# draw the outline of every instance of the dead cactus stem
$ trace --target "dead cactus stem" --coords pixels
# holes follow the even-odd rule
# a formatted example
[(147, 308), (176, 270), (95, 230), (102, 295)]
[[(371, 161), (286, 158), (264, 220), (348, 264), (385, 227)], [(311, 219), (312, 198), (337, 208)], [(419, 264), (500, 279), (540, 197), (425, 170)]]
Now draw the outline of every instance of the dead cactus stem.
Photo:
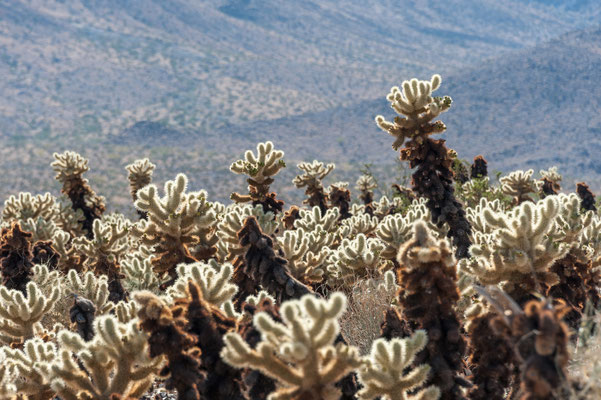
[(473, 164), (471, 166), (470, 177), (471, 179), (478, 178), (483, 178), (488, 176), (487, 162), (482, 155), (479, 155), (474, 158)]
[(67, 195), (71, 201), (73, 210), (81, 210), (83, 214), (84, 218), (82, 225), (87, 237), (91, 239), (93, 236), (93, 223), (95, 219), (101, 218), (101, 217), (105, 210), (105, 205), (101, 197), (97, 196), (85, 179), (81, 178), (81, 176), (77, 176), (66, 182), (63, 186), (61, 192)]
[(491, 321), (496, 315), (492, 313), (485, 313), (471, 319), (468, 330), (469, 340), (469, 352), (468, 365), (472, 375), (473, 387), (468, 390), (468, 398), (472, 400), (505, 400), (505, 391), (510, 386), (514, 358), (511, 344), (506, 337), (495, 332), (490, 325)]
[(185, 309), (179, 306), (173, 311), (152, 294), (145, 294), (143, 307), (139, 310), (138, 315), (141, 321), (140, 325), (141, 329), (150, 334), (149, 340), (150, 356), (155, 357), (161, 355), (166, 355), (167, 363), (161, 371), (159, 376), (168, 377), (164, 384), (167, 389), (176, 389), (181, 400), (200, 400), (199, 386), (205, 378), (203, 371), (201, 371), (200, 350), (196, 345), (197, 337), (186, 331)]
[(238, 233), (238, 237), (241, 247), (247, 247), (244, 262), (238, 261), (234, 273), (234, 282), (242, 285), (240, 292), (244, 292), (245, 295), (254, 294), (260, 286), (274, 296), (278, 302), (299, 298), (303, 295), (312, 292), (310, 288), (292, 276), (287, 265), (287, 260), (275, 254), (272, 238), (263, 233), (255, 217), (251, 216), (246, 218), (243, 226)]
[(519, 400), (548, 400), (564, 398), (556, 395), (566, 380), (569, 356), (568, 351), (569, 328), (561, 319), (567, 311), (567, 307), (553, 307), (549, 302), (534, 300), (525, 304), (523, 313), (499, 316), (492, 320), (492, 327), (497, 333), (504, 334), (513, 345), (514, 355), (521, 365), (520, 370), (519, 388), (514, 388), (514, 392), (519, 393)]
[(417, 168), (412, 177), (413, 190), (417, 195), (427, 199), (427, 205), (432, 214), (433, 221), (440, 224), (447, 222), (450, 228), (448, 233), (457, 249), (455, 254), (459, 258), (465, 258), (469, 256), (468, 250), (471, 243), (469, 236), (471, 229), (462, 206), (455, 198), (453, 183), (453, 173), (451, 168), (452, 160), (448, 155), (448, 151), (442, 139), (436, 140), (419, 136), (407, 142), (407, 146), (400, 150), (400, 160), (409, 161), (411, 168)]
[(26, 286), (29, 281), (32, 274), (32, 268), (34, 264), (32, 260), (34, 257), (30, 240), (32, 236), (31, 232), (26, 232), (22, 230), (18, 222), (13, 222), (10, 227), (2, 228), (0, 239), (0, 263), (2, 275), (2, 284), (9, 289), (15, 289), (25, 293)]
[(175, 305), (186, 309), (185, 317), (188, 321), (186, 330), (198, 338), (197, 345), (201, 350), (201, 367), (207, 377), (199, 385), (199, 391), (202, 399), (221, 400), (245, 400), (241, 390), (241, 371), (232, 367), (222, 361), (220, 354), (223, 347), (223, 335), (228, 332), (236, 330), (236, 324), (234, 320), (225, 316), (220, 310), (204, 300), (202, 293), (197, 285), (191, 282), (188, 286), (188, 297), (176, 300)]
[[(438, 386), (441, 391), (441, 400), (463, 399), (459, 385), (466, 383), (461, 376), (465, 366), (463, 359), (466, 349), (466, 342), (461, 330), (461, 324), (454, 307), (459, 298), (459, 293), (456, 283), (457, 279), (455, 265), (446, 266), (440, 259), (432, 262), (421, 263), (420, 267), (412, 268), (408, 267), (401, 257), (404, 251), (399, 252), (400, 267), (397, 271), (397, 277), (400, 287), (397, 295), (402, 312), (400, 321), (394, 321), (394, 315), (387, 315), (389, 328), (396, 330), (405, 330), (409, 327), (411, 333), (418, 329), (425, 329), (428, 333), (428, 343), (425, 349), (417, 355), (416, 364), (426, 363), (433, 367), (429, 383)], [(441, 255), (442, 259), (451, 257), (449, 248), (440, 248), (440, 251), (450, 253)], [(412, 240), (405, 245), (406, 249), (412, 247)], [(416, 248), (417, 253), (421, 250)]]
[(329, 197), (330, 203), (332, 207), (338, 207), (340, 211), (340, 220), (345, 219), (351, 217), (350, 210), (351, 195), (349, 190), (343, 187), (339, 187), (332, 185), (329, 193)]
[(597, 211), (595, 204), (595, 196), (590, 190), (589, 186), (583, 182), (579, 182), (581, 183), (577, 183), (577, 189), (576, 191), (581, 200), (581, 208), (588, 211)]
[(591, 261), (586, 262), (582, 262), (570, 251), (566, 256), (555, 261), (551, 267), (551, 272), (555, 273), (559, 278), (559, 282), (548, 290), (547, 294), (553, 298), (565, 302), (571, 309), (566, 315), (565, 319), (572, 329), (578, 329), (586, 303), (589, 300), (596, 310), (601, 304), (601, 297), (598, 290), (601, 286), (601, 273), (597, 270), (593, 269)]

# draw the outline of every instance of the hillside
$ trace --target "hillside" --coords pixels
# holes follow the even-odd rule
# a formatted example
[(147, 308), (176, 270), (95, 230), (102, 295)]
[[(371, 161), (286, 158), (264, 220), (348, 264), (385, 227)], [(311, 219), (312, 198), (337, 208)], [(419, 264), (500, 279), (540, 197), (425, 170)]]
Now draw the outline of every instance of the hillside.
[[(601, 89), (597, 83), (601, 76), (601, 29), (597, 28), (567, 34), (549, 42), (506, 56), (485, 61), (477, 67), (454, 73), (444, 77), (440, 95), (450, 94), (453, 99), (453, 108), (442, 117), (448, 128), (444, 136), (450, 146), (456, 149), (462, 158), (470, 159), (481, 153), (490, 160), (492, 169), (506, 171), (522, 168), (544, 169), (557, 164), (567, 178), (587, 179), (598, 187), (601, 182), (601, 167), (594, 157), (601, 149), (600, 135), (601, 131)], [(242, 127), (230, 127), (226, 130), (240, 135), (243, 129), (254, 133), (249, 143), (267, 136), (280, 143), (302, 131), (307, 139), (293, 149), (300, 157), (306, 159), (328, 155), (333, 159), (362, 163), (368, 162), (387, 163), (395, 156), (390, 147), (391, 139), (376, 127), (373, 119), (378, 113), (391, 118), (394, 114), (385, 98), (386, 90), (377, 99), (366, 101), (346, 108), (271, 121), (264, 121)], [(429, 75), (420, 75), (423, 80)]]
[[(4, 145), (0, 150), (0, 167), (11, 172), (0, 178), (1, 193), (50, 190), (52, 152), (74, 149), (88, 157), (99, 191), (110, 197), (119, 208), (130, 204), (124, 190), (125, 164), (147, 155), (161, 166), (155, 176), (158, 182), (171, 179), (178, 170), (189, 170), (192, 184), (213, 188), (211, 194), (222, 199), (244, 181), (233, 179), (227, 169), (230, 163), (259, 141), (271, 139), (286, 152), (290, 167), (282, 176), (287, 187), (298, 160), (318, 158), (339, 164), (331, 179), (355, 180), (357, 165), (373, 161), (384, 179), (395, 176), (389, 165), (395, 157), (388, 138), (374, 127), (374, 114), (391, 115), (384, 97), (392, 85), (412, 76), (426, 78), (436, 71), (443, 75), (443, 92), (452, 96), (456, 104), (445, 117), (449, 130), (447, 140), (467, 159), (480, 152), (491, 158), (493, 168), (545, 167), (558, 162), (565, 172), (593, 180), (593, 166), (577, 159), (595, 148), (557, 133), (568, 131), (589, 137), (599, 128), (595, 112), (599, 32), (588, 27), (600, 20), (601, 4), (593, 1), (541, 2), (456, 1), (420, 3), (347, 0), (301, 2), (240, 0), (188, 2), (174, 0), (138, 1), (0, 1), (0, 134)], [(506, 139), (518, 127), (523, 141)], [(532, 66), (540, 66), (535, 82), (530, 78)], [(543, 143), (538, 151), (521, 144)]]

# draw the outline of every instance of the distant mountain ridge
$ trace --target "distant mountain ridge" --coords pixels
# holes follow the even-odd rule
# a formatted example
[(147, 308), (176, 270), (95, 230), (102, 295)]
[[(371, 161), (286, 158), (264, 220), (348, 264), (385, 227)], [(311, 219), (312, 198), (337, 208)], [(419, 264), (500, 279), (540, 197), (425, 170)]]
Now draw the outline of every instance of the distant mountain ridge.
[[(176, 171), (197, 168), (198, 183), (211, 182), (216, 194), (226, 198), (233, 182), (226, 178), (228, 164), (259, 141), (274, 140), (292, 162), (291, 176), (296, 161), (315, 158), (338, 163), (342, 180), (354, 165), (372, 161), (386, 169), (395, 157), (388, 137), (374, 126), (374, 115), (393, 116), (385, 99), (390, 87), (412, 77), (427, 79), (435, 72), (444, 76), (440, 92), (454, 97), (453, 109), (442, 117), (450, 129), (443, 137), (467, 159), (482, 152), (496, 169), (545, 168), (556, 163), (566, 174), (594, 181), (599, 168), (594, 158), (599, 130), (599, 29), (601, 2), (589, 0), (548, 1), (498, 0), (399, 1), (351, 0), (219, 0), (215, 1), (153, 0), (27, 0), (0, 0), (0, 135), (5, 145), (0, 150), (0, 167), (13, 171), (0, 179), (2, 190), (42, 190), (53, 151), (72, 148), (83, 152), (107, 192), (123, 190), (113, 184), (123, 178), (123, 165), (145, 155), (166, 169), (157, 171), (157, 179), (171, 179)], [(18, 175), (30, 169), (36, 172), (31, 175)]]

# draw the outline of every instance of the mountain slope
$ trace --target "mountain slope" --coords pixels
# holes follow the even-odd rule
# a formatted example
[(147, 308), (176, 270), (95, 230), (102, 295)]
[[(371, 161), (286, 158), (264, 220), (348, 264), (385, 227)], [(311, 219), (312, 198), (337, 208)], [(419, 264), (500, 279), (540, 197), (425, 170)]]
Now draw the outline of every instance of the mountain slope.
[(546, 40), (555, 35), (591, 24), (601, 12), (601, 4), (591, 1), (587, 10), (569, 10), (555, 5), (514, 0), (499, 2), (495, 0), (428, 2), (357, 0), (333, 1), (228, 0), (212, 1), (152, 0), (75, 0), (67, 2), (56, 0), (0, 0), (0, 92), (0, 134), (59, 138), (66, 133), (80, 135), (116, 134), (140, 121), (162, 122), (173, 128), (188, 129), (206, 134), (228, 123), (242, 123), (322, 111), (378, 96), (395, 77), (438, 71), (444, 74), (471, 66), (485, 59)]
[[(545, 169), (556, 164), (567, 177), (591, 180), (598, 187), (601, 182), (601, 165), (595, 160), (601, 149), (601, 88), (598, 83), (601, 78), (601, 28), (568, 33), (554, 40), (514, 54), (482, 63), (479, 67), (444, 76), (439, 94), (453, 97), (453, 107), (441, 117), (449, 129), (442, 137), (467, 160), (481, 153), (491, 162), (491, 168), (506, 171), (521, 168)], [(263, 121), (241, 127), (228, 127), (227, 131), (240, 135), (242, 131), (257, 132), (249, 138), (249, 143), (266, 136), (284, 144), (294, 140), (295, 145), (292, 151), (296, 157), (308, 159), (314, 157), (322, 159), (347, 160), (356, 163), (375, 162), (386, 163), (395, 156), (389, 146), (393, 141), (375, 126), (374, 115), (381, 114), (390, 119), (395, 115), (385, 98), (387, 92), (382, 92), (380, 97), (345, 108), (270, 121)], [(304, 140), (296, 140), (298, 133), (302, 131)], [(398, 85), (401, 81), (391, 80), (389, 86)], [(430, 74), (421, 74), (420, 79), (428, 79)]]

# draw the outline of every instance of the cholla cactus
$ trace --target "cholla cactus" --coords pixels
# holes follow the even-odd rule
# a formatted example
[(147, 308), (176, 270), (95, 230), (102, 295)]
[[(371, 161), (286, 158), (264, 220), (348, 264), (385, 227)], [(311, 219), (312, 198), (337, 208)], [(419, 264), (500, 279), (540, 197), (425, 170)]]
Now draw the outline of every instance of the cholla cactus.
[(537, 188), (536, 183), (532, 178), (533, 170), (532, 169), (525, 171), (521, 170), (513, 171), (508, 175), (500, 178), (501, 188), (503, 193), (514, 198), (514, 204), (518, 205), (526, 201), (534, 201), (528, 194), (537, 193)]
[(61, 154), (54, 153), (55, 160), (51, 165), (56, 173), (55, 178), (63, 184), (62, 192), (68, 196), (71, 201), (73, 210), (81, 210), (84, 218), (82, 225), (88, 236), (92, 235), (92, 225), (94, 220), (101, 217), (105, 210), (104, 198), (96, 195), (94, 191), (89, 187), (87, 180), (82, 177), (89, 169), (87, 160), (77, 153), (71, 151), (67, 151)]
[(324, 167), (324, 163), (315, 160), (311, 163), (303, 162), (298, 164), (297, 167), (303, 171), (304, 173), (295, 177), (293, 181), (294, 185), (298, 188), (306, 187), (305, 194), (309, 197), (303, 202), (312, 207), (318, 206), (323, 214), (325, 213), (327, 208), (327, 195), (324, 190), (322, 181), (335, 167), (335, 163), (328, 164)]
[(13, 222), (10, 227), (2, 228), (0, 239), (0, 267), (2, 271), (2, 282), (5, 287), (10, 289), (25, 290), (25, 286), (29, 281), (32, 273), (33, 261), (32, 263), (33, 256), (32, 247), (30, 241), (32, 234), (28, 232), (24, 232), (18, 222)]
[(431, 364), (433, 370), (431, 383), (439, 387), (442, 399), (461, 399), (463, 396), (457, 382), (461, 381), (460, 373), (464, 370), (464, 356), (466, 343), (460, 329), (461, 324), (455, 308), (459, 298), (455, 261), (448, 240), (435, 240), (424, 222), (418, 220), (413, 227), (413, 237), (399, 249), (397, 279), (399, 283), (398, 300), (402, 310), (402, 318), (398, 318), (405, 323), (405, 330), (424, 329), (428, 331), (430, 342), (425, 350), (418, 354), (418, 362)]
[(407, 117), (405, 118), (396, 117), (394, 122), (388, 122), (381, 116), (376, 116), (376, 122), (380, 128), (386, 131), (396, 139), (392, 147), (397, 151), (407, 140), (411, 140), (419, 136), (426, 136), (435, 133), (442, 133), (446, 128), (442, 122), (429, 123), (441, 113), (448, 110), (452, 102), (450, 97), (434, 98), (430, 95), (441, 86), (441, 75), (433, 75), (430, 81), (420, 81), (413, 79), (402, 83), (402, 91), (397, 87), (392, 87), (386, 99), (391, 102), (391, 107), (400, 115)]
[(557, 167), (555, 166), (547, 170), (540, 170), (541, 179), (537, 183), (540, 193), (543, 198), (549, 195), (553, 195), (558, 194), (561, 189), (560, 184), (562, 177), (558, 172)]
[(41, 338), (35, 338), (25, 341), (22, 349), (12, 349), (5, 346), (0, 351), (3, 354), (2, 367), (5, 371), (9, 371), (13, 374), (15, 379), (12, 379), (15, 394), (18, 393), (20, 398), (25, 395), (27, 399), (48, 399), (53, 397), (54, 393), (47, 378), (47, 371), (45, 367), (56, 359), (56, 346), (52, 343), (45, 343)]
[(233, 280), (240, 288), (239, 296), (245, 297), (256, 293), (261, 286), (279, 301), (300, 297), (305, 294), (313, 292), (310, 288), (298, 280), (291, 274), (287, 264), (287, 260), (277, 255), (274, 249), (273, 238), (263, 233), (255, 217), (251, 216), (246, 218), (243, 227), (238, 233), (241, 247), (247, 249), (244, 258), (244, 262), (237, 265)]
[(219, 264), (216, 260), (212, 259), (206, 263), (202, 262), (198, 262), (190, 264), (180, 264), (177, 268), (178, 277), (173, 286), (169, 288), (168, 293), (174, 299), (185, 296), (188, 289), (188, 282), (192, 281), (197, 284), (202, 293), (204, 300), (216, 307), (220, 307), (226, 302), (231, 301), (238, 289), (231, 281), (234, 271), (234, 267), (229, 263)]
[(257, 369), (278, 382), (278, 388), (267, 397), (271, 400), (298, 398), (317, 398), (327, 400), (334, 400), (340, 398), (340, 391), (333, 385), (361, 364), (357, 349), (340, 343), (333, 345), (339, 330), (338, 320), (345, 310), (346, 302), (344, 295), (335, 292), (328, 300), (319, 299), (311, 295), (304, 296), (299, 300), (286, 301), (281, 308), (283, 323), (276, 322), (266, 313), (257, 313), (254, 318), (254, 325), (261, 332), (262, 340), (253, 350), (238, 333), (229, 333), (224, 336), (225, 346), (221, 353), (222, 358), (233, 367)]
[(493, 312), (489, 311), (485, 304), (479, 302), (471, 305), (465, 312), (466, 320), (465, 329), (469, 337), (469, 353), (468, 364), (472, 373), (472, 381), (473, 385), (468, 392), (468, 399), (473, 400), (503, 400), (511, 380), (512, 370), (515, 359), (511, 342), (505, 336), (495, 333), (491, 326), (491, 322), (497, 315)]
[(379, 223), (375, 232), (376, 236), (385, 244), (385, 248), (381, 251), (380, 256), (386, 259), (391, 260), (395, 260), (399, 249), (403, 243), (410, 239), (413, 233), (413, 224), (417, 221), (426, 221), (430, 229), (438, 236), (442, 236), (446, 233), (443, 229), (439, 230), (431, 221), (430, 213), (423, 203), (415, 200), (405, 215), (399, 214), (388, 215)]
[(97, 315), (105, 314), (112, 310), (114, 306), (114, 303), (110, 302), (109, 299), (108, 277), (105, 275), (95, 276), (93, 272), (89, 271), (83, 274), (83, 278), (74, 270), (70, 270), (67, 275), (64, 284), (64, 293), (67, 295), (77, 295), (92, 301), (97, 311)]
[(504, 214), (494, 212), (487, 208), (483, 210), (483, 216), (487, 224), (495, 228), (491, 242), (475, 244), (470, 250), (476, 258), (473, 262), (465, 264), (466, 272), (475, 276), (479, 282), (485, 285), (500, 284), (518, 303), (522, 303), (529, 298), (531, 291), (535, 290), (539, 291), (545, 289), (539, 285), (550, 287), (558, 282), (558, 276), (549, 270), (553, 261), (563, 256), (568, 250), (568, 246), (553, 240), (554, 222), (560, 210), (559, 200), (554, 196), (550, 196), (536, 203), (526, 202)]
[(283, 236), (276, 237), (278, 244), (288, 262), (288, 266), (293, 276), (303, 282), (310, 283), (320, 282), (323, 278), (324, 271), (323, 266), (329, 254), (329, 249), (322, 247), (318, 247), (318, 243), (316, 236), (313, 232), (310, 233), (301, 228), (291, 231), (285, 231)]
[(20, 342), (33, 337), (36, 332), (41, 330), (40, 322), (44, 315), (50, 311), (58, 300), (61, 293), (60, 288), (54, 287), (49, 297), (44, 296), (37, 284), (33, 282), (29, 282), (26, 286), (25, 296), (19, 290), (10, 290), (3, 286), (0, 286), (0, 302), (2, 303), (0, 307), (0, 340), (8, 344), (15, 342)]
[(368, 205), (372, 203), (374, 198), (373, 190), (377, 188), (377, 185), (372, 175), (363, 175), (356, 181), (356, 189), (361, 192), (360, 198), (364, 205)]
[(496, 310), (498, 316), (491, 321), (491, 325), (498, 335), (505, 337), (513, 346), (516, 358), (521, 363), (520, 376), (513, 379), (514, 385), (512, 392), (519, 393), (526, 399), (551, 399), (568, 397), (560, 395), (561, 389), (569, 384), (566, 378), (569, 358), (568, 343), (570, 334), (568, 326), (561, 320), (569, 308), (561, 305), (555, 307), (548, 301), (531, 300), (525, 305), (523, 310), (506, 294), (500, 291), (495, 287), (489, 287), (488, 291), (480, 289), (479, 292), (488, 299)]
[(149, 353), (151, 357), (165, 356), (167, 363), (161, 372), (161, 376), (168, 376), (164, 386), (169, 389), (176, 389), (181, 399), (200, 400), (199, 386), (206, 377), (200, 370), (201, 365), (200, 358), (200, 350), (197, 346), (197, 337), (186, 331), (187, 322), (183, 314), (187, 310), (180, 308), (175, 315), (164, 301), (157, 296), (147, 291), (141, 291), (134, 294), (134, 298), (140, 305), (138, 312), (141, 329), (149, 334)]
[[(147, 158), (137, 160), (133, 163), (128, 165), (125, 167), (128, 172), (128, 178), (130, 186), (131, 195), (134, 202), (137, 200), (137, 192), (144, 187), (150, 184), (152, 181), (153, 172), (156, 166)], [(145, 211), (137, 210), (141, 218), (146, 218)]]
[(73, 245), (75, 250), (86, 256), (85, 266), (99, 274), (105, 274), (108, 278), (110, 295), (109, 297), (111, 301), (116, 302), (125, 298), (126, 294), (121, 282), (123, 276), (120, 271), (119, 262), (129, 248), (127, 237), (130, 226), (128, 221), (116, 217), (110, 218), (96, 219), (93, 224), (93, 239), (82, 237), (73, 240)]
[(580, 200), (576, 194), (572, 193), (568, 195), (562, 194), (556, 196), (559, 203), (559, 211), (555, 221), (556, 226), (550, 234), (554, 239), (571, 246), (575, 246), (579, 245), (581, 233), (592, 223), (595, 214), (591, 211), (581, 212), (580, 207)]
[(62, 231), (57, 231), (53, 239), (54, 248), (59, 255), (58, 268), (64, 271), (68, 271), (72, 269), (79, 270), (82, 268), (80, 255), (78, 253), (72, 245), (71, 236), (69, 233)]
[(487, 162), (482, 155), (479, 155), (474, 158), (474, 162), (471, 166), (470, 179), (480, 179), (488, 177), (488, 169)]
[(382, 339), (377, 339), (372, 345), (371, 353), (367, 360), (366, 365), (359, 369), (358, 374), (359, 379), (364, 387), (358, 394), (360, 400), (370, 400), (380, 396), (387, 400), (438, 400), (440, 396), (440, 391), (435, 385), (409, 395), (414, 389), (424, 385), (430, 372), (430, 366), (426, 364), (420, 365), (406, 372), (413, 362), (417, 353), (425, 347), (428, 339), (425, 330), (418, 330), (409, 338), (404, 339), (396, 338), (389, 341)]
[(340, 219), (344, 220), (351, 217), (350, 207), (351, 197), (350, 191), (348, 189), (348, 182), (337, 182), (330, 185), (330, 190), (328, 195), (331, 207), (335, 207), (339, 209), (340, 215)]
[(130, 292), (138, 290), (147, 290), (158, 294), (161, 283), (166, 283), (160, 279), (153, 269), (152, 264), (152, 256), (147, 257), (133, 257), (124, 259), (120, 264), (124, 277), (122, 282), (125, 289)]
[(240, 246), (238, 237), (238, 233), (242, 227), (246, 218), (250, 216), (254, 216), (259, 224), (263, 232), (269, 235), (273, 234), (276, 230), (278, 226), (278, 222), (275, 218), (275, 214), (271, 212), (264, 212), (261, 205), (252, 206), (250, 205), (232, 205), (226, 210), (221, 220), (218, 224), (218, 229), (217, 234), (220, 240), (221, 245), (225, 246), (228, 253), (225, 258), (229, 261), (233, 260), (237, 256), (244, 254), (246, 249)]
[(230, 165), (230, 170), (237, 174), (244, 174), (250, 176), (247, 180), (249, 193), (248, 195), (243, 195), (236, 193), (232, 193), (231, 199), (239, 203), (252, 202), (254, 205), (261, 204), (265, 212), (271, 211), (275, 213), (282, 212), (283, 202), (275, 199), (276, 193), (269, 193), (269, 187), (274, 181), (273, 177), (286, 165), (283, 160), (284, 152), (274, 149), (272, 141), (257, 144), (257, 157), (250, 150), (245, 152), (245, 160), (238, 160)]
[(43, 195), (38, 195), (34, 196), (30, 193), (22, 192), (17, 197), (13, 195), (8, 198), (4, 203), (4, 208), (2, 212), (2, 219), (6, 221), (15, 220), (24, 220), (31, 219), (35, 220), (41, 218), (47, 221), (51, 221), (54, 217), (56, 210), (56, 205), (54, 197), (48, 192)]
[(331, 233), (335, 233), (337, 229), (337, 223), (339, 216), (339, 210), (336, 208), (328, 210), (324, 212), (318, 206), (314, 206), (310, 211), (300, 209), (299, 214), (300, 218), (295, 221), (294, 225), (297, 229), (300, 228), (304, 229), (309, 232), (318, 230), (322, 230)]
[(160, 275), (167, 273), (173, 278), (175, 274), (175, 266), (180, 263), (198, 261), (189, 251), (190, 246), (203, 246), (203, 252), (195, 255), (201, 259), (208, 259), (215, 255), (217, 238), (214, 233), (216, 221), (216, 217), (211, 205), (206, 199), (207, 194), (203, 191), (186, 193), (187, 177), (183, 174), (178, 174), (174, 181), (167, 181), (164, 188), (165, 196), (161, 198), (157, 193), (157, 187), (152, 184), (145, 187), (137, 192), (138, 199), (135, 204), (138, 209), (148, 213), (148, 220), (141, 220), (132, 228), (132, 234), (140, 238), (143, 244), (156, 247), (157, 256), (153, 258), (153, 264), (156, 272)]
[[(143, 395), (150, 387), (161, 367), (162, 358), (151, 359), (148, 353), (148, 335), (138, 329), (138, 321), (134, 320), (127, 324), (121, 324), (112, 316), (100, 316), (94, 322), (95, 333), (93, 340), (86, 342), (76, 334), (68, 331), (61, 331), (58, 335), (59, 355), (49, 368), (49, 374), (52, 388), (60, 397), (68, 399), (91, 398), (101, 400), (110, 400), (114, 394), (124, 398), (137, 398)], [(85, 367), (80, 369), (76, 359)]]
[(355, 239), (351, 240), (347, 239), (343, 239), (339, 247), (332, 256), (330, 265), (328, 271), (332, 278), (336, 280), (340, 280), (348, 284), (353, 284), (358, 278), (374, 276), (378, 273), (378, 268), (383, 266), (380, 256), (380, 252), (384, 249), (384, 245), (378, 238), (367, 238), (364, 234), (359, 234)]
[(581, 183), (577, 183), (577, 191), (576, 189), (578, 195), (581, 199), (581, 208), (585, 210), (592, 211), (597, 211), (595, 204), (595, 198), (594, 194), (590, 191), (589, 186), (583, 182), (579, 182)]
[(341, 237), (345, 237), (349, 238), (354, 237), (361, 233), (367, 235), (371, 235), (375, 231), (378, 224), (378, 218), (365, 213), (360, 214), (356, 214), (349, 218), (342, 221), (338, 231)]
[(431, 97), (431, 93), (440, 87), (441, 79), (440, 75), (434, 75), (430, 81), (420, 81), (416, 79), (402, 82), (403, 90), (393, 87), (387, 98), (390, 102), (392, 107), (399, 115), (391, 122), (387, 121), (381, 116), (376, 116), (376, 124), (396, 139), (392, 146), (396, 150), (400, 149), (401, 159), (409, 161), (411, 168), (418, 167), (412, 176), (413, 190), (416, 194), (426, 198), (434, 222), (441, 226), (445, 221), (449, 226), (448, 236), (452, 237), (458, 259), (468, 257), (470, 227), (461, 204), (455, 198), (453, 183), (452, 159), (442, 140), (432, 140), (429, 135), (443, 132), (446, 128), (442, 121), (430, 122), (451, 106), (451, 98)]

